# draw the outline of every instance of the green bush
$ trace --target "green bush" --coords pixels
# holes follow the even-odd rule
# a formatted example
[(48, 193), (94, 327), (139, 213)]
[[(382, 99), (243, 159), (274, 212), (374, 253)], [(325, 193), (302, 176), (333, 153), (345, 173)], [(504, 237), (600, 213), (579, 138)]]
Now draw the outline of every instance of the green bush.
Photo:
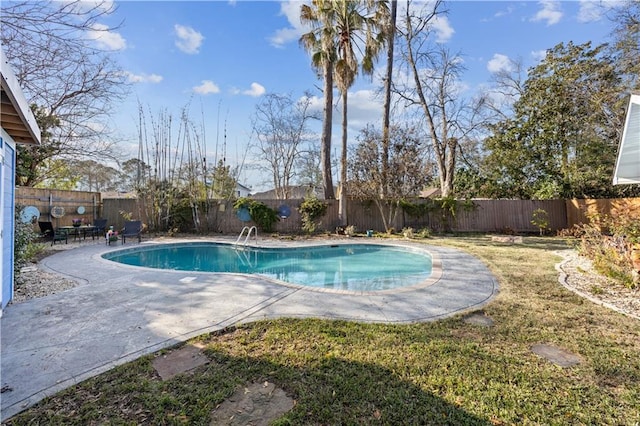
[(36, 243), (38, 235), (33, 229), (33, 225), (30, 223), (22, 223), (20, 216), (21, 208), (16, 206), (15, 213), (15, 224), (14, 247), (14, 270), (18, 271), (37, 254), (42, 250), (41, 245)]
[(549, 228), (549, 220), (548, 213), (543, 209), (537, 209), (533, 211), (532, 216), (531, 224), (532, 224), (538, 228), (540, 232), (540, 236), (542, 236), (545, 230)]
[(314, 197), (305, 198), (298, 209), (301, 216), (302, 228), (307, 233), (311, 234), (316, 231), (317, 225), (316, 220), (324, 215), (326, 212), (328, 205)]
[(259, 201), (243, 197), (236, 200), (233, 206), (234, 210), (239, 210), (245, 207), (249, 212), (251, 218), (259, 229), (264, 232), (273, 232), (273, 225), (280, 220), (278, 212)]
[(441, 198), (411, 201), (409, 200), (401, 200), (399, 204), (405, 213), (410, 216), (417, 219), (428, 216), (430, 220), (430, 224), (433, 229), (438, 227), (447, 232), (451, 231), (455, 227), (455, 223), (458, 212), (463, 211), (473, 211), (476, 207), (472, 200), (458, 200), (450, 196)]

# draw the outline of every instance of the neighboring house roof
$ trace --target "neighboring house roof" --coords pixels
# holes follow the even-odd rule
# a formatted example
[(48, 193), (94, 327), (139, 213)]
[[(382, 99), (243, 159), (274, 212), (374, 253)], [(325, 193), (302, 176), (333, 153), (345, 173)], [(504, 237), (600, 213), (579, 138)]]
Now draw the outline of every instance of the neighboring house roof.
[(109, 191), (102, 191), (101, 194), (101, 199), (133, 199), (137, 198), (137, 196), (135, 192), (129, 192)]
[(441, 192), (440, 188), (427, 188), (420, 192), (419, 197), (422, 198), (436, 198), (441, 196)]
[(640, 95), (631, 95), (623, 132), (619, 148), (613, 180), (613, 185), (624, 184), (636, 184), (640, 183)]
[(251, 192), (251, 189), (246, 186), (239, 183), (236, 183), (236, 189), (245, 191), (249, 193)]
[[(300, 185), (298, 186), (290, 186), (288, 191), (289, 195), (289, 199), (302, 199), (308, 196), (310, 192), (320, 199), (324, 198), (321, 188), (317, 188), (315, 191), (308, 186), (304, 185)], [(268, 200), (269, 199), (276, 199), (276, 192), (274, 188), (270, 190), (257, 193), (251, 195), (251, 198), (258, 199)]]
[(0, 123), (2, 127), (16, 143), (27, 144), (41, 144), (41, 133), (35, 118), (21, 89), (19, 83), (3, 51), (0, 47), (0, 84), (1, 88), (0, 99)]

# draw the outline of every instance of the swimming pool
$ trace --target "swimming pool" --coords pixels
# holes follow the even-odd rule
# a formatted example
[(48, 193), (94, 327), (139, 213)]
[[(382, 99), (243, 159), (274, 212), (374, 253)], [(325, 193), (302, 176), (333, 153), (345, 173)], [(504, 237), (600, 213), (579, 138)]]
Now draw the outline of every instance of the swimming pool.
[(103, 254), (104, 259), (125, 264), (151, 268), (187, 271), (255, 274), (292, 284), (324, 289), (358, 291), (376, 291), (393, 289), (421, 284), (432, 275), (432, 257), (428, 252), (405, 247), (376, 244), (352, 244), (324, 245), (284, 248), (247, 247), (238, 249), (231, 245), (222, 243), (197, 242), (165, 244), (120, 250)]

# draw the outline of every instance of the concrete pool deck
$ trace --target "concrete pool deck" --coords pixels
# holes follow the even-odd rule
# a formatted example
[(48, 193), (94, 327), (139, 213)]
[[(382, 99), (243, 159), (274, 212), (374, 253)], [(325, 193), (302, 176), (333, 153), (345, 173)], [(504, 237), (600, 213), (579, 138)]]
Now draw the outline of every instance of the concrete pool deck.
[[(131, 267), (104, 260), (100, 256), (107, 251), (122, 249), (122, 245), (90, 244), (59, 252), (42, 260), (41, 266), (44, 270), (61, 274), (80, 283), (77, 287), (52, 295), (7, 306), (0, 321), (1, 331), (0, 379), (2, 387), (0, 420), (5, 420), (48, 396), (116, 366), (200, 335), (238, 324), (279, 317), (338, 319), (363, 322), (406, 323), (432, 321), (479, 308), (489, 302), (498, 292), (497, 280), (479, 259), (456, 249), (406, 242), (382, 240), (378, 243), (424, 248), (443, 266), (440, 278), (429, 286), (377, 294), (354, 294), (327, 292), (283, 285), (257, 276), (158, 270)], [(320, 241), (301, 243), (266, 239), (259, 242), (261, 246), (286, 246), (324, 244)], [(230, 239), (216, 238), (209, 241), (229, 243)], [(351, 243), (371, 243), (368, 239), (347, 241)], [(138, 243), (126, 243), (125, 248), (136, 247)], [(156, 244), (145, 240), (141, 245)]]

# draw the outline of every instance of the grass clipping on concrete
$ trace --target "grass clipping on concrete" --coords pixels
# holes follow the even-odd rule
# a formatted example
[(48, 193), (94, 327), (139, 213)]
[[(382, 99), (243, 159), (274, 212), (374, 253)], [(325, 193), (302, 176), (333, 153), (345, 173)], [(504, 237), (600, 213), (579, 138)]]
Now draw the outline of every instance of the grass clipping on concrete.
[[(495, 321), (493, 328), (469, 324), (460, 317), (434, 322), (408, 325), (364, 324), (340, 321), (283, 319), (249, 324), (196, 339), (211, 362), (193, 371), (162, 382), (152, 366), (152, 355), (114, 369), (49, 398), (11, 419), (10, 424), (209, 424), (213, 410), (240, 387), (253, 382), (269, 381), (276, 384), (295, 400), (294, 408), (272, 424), (604, 424), (633, 425), (640, 421), (640, 321), (618, 314), (574, 295), (559, 284), (554, 264), (560, 260), (551, 251), (567, 248), (562, 239), (528, 238), (520, 245), (493, 243), (488, 236), (426, 240), (430, 244), (441, 244), (461, 248), (483, 259), (499, 279), (500, 293), (483, 311)], [(531, 352), (531, 346), (542, 343), (555, 345), (580, 356), (581, 364), (564, 369)]]

